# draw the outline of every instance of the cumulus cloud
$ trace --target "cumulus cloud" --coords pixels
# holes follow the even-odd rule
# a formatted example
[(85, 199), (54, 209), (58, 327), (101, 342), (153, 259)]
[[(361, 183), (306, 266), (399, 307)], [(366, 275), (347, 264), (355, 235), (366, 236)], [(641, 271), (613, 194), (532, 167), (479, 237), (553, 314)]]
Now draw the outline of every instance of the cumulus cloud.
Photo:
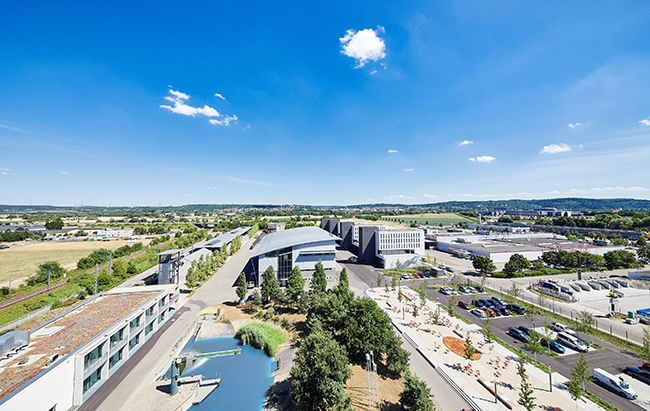
[(440, 198), (436, 195), (430, 194), (423, 194), (423, 197), (426, 198)]
[(384, 33), (384, 28), (380, 26), (376, 30), (370, 29), (366, 29), (358, 31), (351, 29), (346, 31), (345, 37), (339, 39), (341, 43), (341, 53), (356, 60), (357, 64), (354, 68), (361, 68), (369, 61), (377, 61), (386, 57), (384, 40), (377, 35)]
[[(170, 96), (165, 96), (164, 99), (174, 104), (172, 105), (160, 105), (160, 107), (168, 110), (174, 113), (192, 117), (203, 116), (210, 118), (209, 122), (214, 125), (220, 125), (227, 126), (237, 121), (238, 119), (236, 115), (229, 116), (225, 116), (218, 112), (215, 108), (205, 105), (202, 107), (194, 107), (185, 103), (190, 99), (190, 95), (171, 89), (169, 90)], [(214, 94), (217, 96), (225, 100), (220, 94)]]
[(232, 115), (234, 116), (228, 116), (222, 117), (224, 118), (220, 120), (218, 119), (210, 119), (209, 122), (214, 125), (218, 125), (229, 126), (231, 122), (237, 122), (238, 118), (236, 115)]
[(617, 186), (615, 187), (597, 187), (586, 189), (576, 189), (574, 188), (566, 192), (566, 194), (593, 194), (616, 193), (641, 193), (650, 191), (650, 189), (638, 186), (624, 187)]
[(550, 191), (545, 193), (548, 194), (558, 195), (561, 194), (560, 191), (554, 190)]
[(647, 118), (640, 121), (638, 122), (641, 124), (645, 126), (650, 126), (650, 117)]
[(488, 163), (491, 162), (495, 160), (495, 158), (491, 156), (479, 156), (477, 157), (469, 158), (469, 161), (476, 162)]
[(461, 146), (473, 144), (473, 141), (463, 140), (465, 141), (462, 141), (459, 145)]
[(405, 196), (401, 194), (399, 195), (392, 195), (384, 198), (384, 200), (392, 201), (397, 200), (414, 199), (414, 197), (410, 196)]
[(547, 146), (544, 146), (542, 150), (539, 152), (542, 154), (552, 154), (571, 151), (571, 147), (566, 144), (562, 143), (560, 144), (551, 144)]
[(582, 124), (578, 122), (574, 124), (571, 124), (573, 123), (568, 124), (568, 127), (573, 129), (574, 128), (582, 125)]
[(214, 95), (219, 98), (223, 100), (226, 100), (224, 96), (218, 93), (215, 93)]
[(394, 150), (390, 149), (392, 150), (388, 150), (388, 153), (397, 153), (398, 151), (399, 150)]
[(61, 174), (66, 175), (71, 175), (71, 173), (65, 171), (61, 171)]
[(411, 172), (415, 170), (411, 168), (407, 168), (403, 171), (407, 172)]

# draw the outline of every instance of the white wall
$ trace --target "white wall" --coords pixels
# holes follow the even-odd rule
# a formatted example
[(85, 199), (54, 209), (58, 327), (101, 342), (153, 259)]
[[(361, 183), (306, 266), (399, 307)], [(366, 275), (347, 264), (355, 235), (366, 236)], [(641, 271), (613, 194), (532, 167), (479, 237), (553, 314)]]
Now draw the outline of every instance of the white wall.
[(58, 365), (51, 369), (40, 378), (20, 391), (0, 406), (3, 411), (49, 411), (55, 404), (58, 410), (68, 410), (73, 404), (74, 357), (69, 357)]

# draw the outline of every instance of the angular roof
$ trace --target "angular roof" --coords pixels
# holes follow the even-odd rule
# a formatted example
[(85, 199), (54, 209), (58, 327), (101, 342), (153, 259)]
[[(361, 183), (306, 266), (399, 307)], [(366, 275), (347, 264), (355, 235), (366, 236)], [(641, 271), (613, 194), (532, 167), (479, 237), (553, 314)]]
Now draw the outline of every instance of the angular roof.
[(304, 227), (296, 228), (280, 231), (264, 236), (255, 250), (252, 257), (256, 257), (270, 252), (276, 250), (297, 245), (313, 243), (325, 241), (339, 241), (342, 239), (316, 226), (309, 227)]

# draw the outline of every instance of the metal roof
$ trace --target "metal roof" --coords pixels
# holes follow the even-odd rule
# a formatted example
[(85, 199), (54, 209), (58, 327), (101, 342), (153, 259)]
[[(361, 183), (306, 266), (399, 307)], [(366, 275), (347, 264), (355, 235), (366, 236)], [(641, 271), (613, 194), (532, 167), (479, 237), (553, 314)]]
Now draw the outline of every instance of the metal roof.
[(280, 231), (264, 236), (255, 250), (252, 257), (256, 257), (263, 254), (276, 250), (297, 245), (327, 241), (340, 241), (341, 238), (315, 226), (305, 227), (296, 228)]
[(195, 244), (195, 248), (220, 248), (227, 244), (228, 244), (238, 236), (244, 235), (246, 233), (251, 230), (251, 227), (239, 227), (209, 240), (205, 240), (199, 243)]
[(169, 250), (158, 253), (156, 256), (166, 255), (170, 255), (177, 254), (183, 251), (182, 249), (171, 249), (173, 250)]

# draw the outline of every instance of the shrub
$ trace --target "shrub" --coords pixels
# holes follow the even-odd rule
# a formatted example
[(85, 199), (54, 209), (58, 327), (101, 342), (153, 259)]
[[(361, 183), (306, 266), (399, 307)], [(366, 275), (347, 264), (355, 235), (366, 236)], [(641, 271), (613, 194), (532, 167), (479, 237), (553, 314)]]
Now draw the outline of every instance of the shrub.
[(236, 334), (236, 338), (240, 339), (245, 344), (249, 344), (255, 348), (262, 349), (270, 356), (275, 356), (280, 345), (285, 342), (287, 337), (285, 332), (283, 331), (262, 323), (250, 323), (240, 328)]

